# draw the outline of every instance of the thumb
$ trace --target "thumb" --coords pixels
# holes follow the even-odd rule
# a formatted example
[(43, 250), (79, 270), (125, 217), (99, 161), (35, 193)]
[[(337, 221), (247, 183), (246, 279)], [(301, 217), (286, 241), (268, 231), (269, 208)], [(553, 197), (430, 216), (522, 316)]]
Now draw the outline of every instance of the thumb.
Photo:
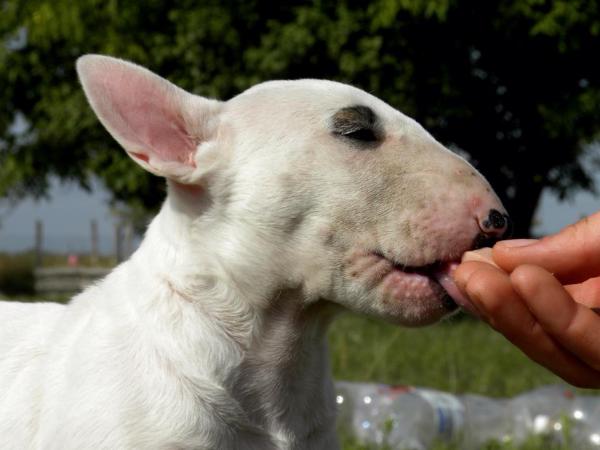
[(527, 264), (532, 264), (540, 266), (552, 273), (563, 283), (578, 283), (600, 274), (600, 211), (591, 216), (585, 218), (576, 223), (565, 228), (558, 233), (539, 240), (511, 240), (498, 242), (493, 249), (493, 259), (504, 270), (510, 272), (520, 265)]

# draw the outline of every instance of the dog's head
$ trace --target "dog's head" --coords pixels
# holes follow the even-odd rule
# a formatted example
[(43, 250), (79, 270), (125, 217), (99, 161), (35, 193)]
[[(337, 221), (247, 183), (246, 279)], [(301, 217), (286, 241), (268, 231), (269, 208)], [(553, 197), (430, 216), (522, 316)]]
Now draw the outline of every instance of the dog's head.
[[(198, 211), (192, 229), (211, 241), (219, 259), (241, 286), (262, 285), (270, 290), (301, 289), (305, 303), (326, 300), (401, 324), (416, 325), (434, 322), (455, 308), (447, 293), (459, 299), (449, 275), (453, 262), (483, 239), (499, 237), (508, 226), (504, 209), (486, 181), (469, 164), (442, 146), (416, 122), (366, 92), (344, 84), (320, 80), (278, 81), (263, 83), (224, 103), (192, 95), (141, 67), (109, 57), (89, 55), (78, 60), (78, 71), (88, 99), (103, 124), (134, 160), (148, 171), (170, 179), (170, 192), (188, 212)], [(191, 240), (188, 245), (206, 248), (206, 244)]]

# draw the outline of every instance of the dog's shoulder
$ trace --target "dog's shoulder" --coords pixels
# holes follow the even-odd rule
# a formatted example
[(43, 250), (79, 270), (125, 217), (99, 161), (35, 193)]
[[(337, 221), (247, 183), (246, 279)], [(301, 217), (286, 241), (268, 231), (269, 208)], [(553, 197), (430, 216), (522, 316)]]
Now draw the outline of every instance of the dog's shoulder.
[(22, 343), (25, 336), (29, 336), (36, 341), (36, 336), (41, 333), (46, 333), (52, 324), (59, 320), (66, 308), (65, 305), (54, 303), (30, 303), (10, 301), (0, 301), (0, 321), (3, 325), (0, 328), (0, 363), (4, 354), (12, 348), (17, 341)]

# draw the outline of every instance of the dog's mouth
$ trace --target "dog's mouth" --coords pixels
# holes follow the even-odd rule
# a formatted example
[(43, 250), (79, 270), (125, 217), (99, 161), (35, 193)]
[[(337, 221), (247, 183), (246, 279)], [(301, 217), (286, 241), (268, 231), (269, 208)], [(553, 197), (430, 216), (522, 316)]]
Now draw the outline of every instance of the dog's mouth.
[(384, 276), (384, 284), (387, 284), (388, 288), (396, 291), (398, 296), (402, 290), (418, 298), (427, 295), (437, 296), (445, 308), (450, 311), (454, 310), (459, 306), (469, 311), (474, 312), (470, 303), (455, 284), (452, 275), (460, 263), (460, 259), (444, 260), (438, 260), (425, 265), (415, 266), (400, 264), (390, 259), (378, 252), (372, 252), (381, 261), (387, 261), (391, 268), (390, 272)]

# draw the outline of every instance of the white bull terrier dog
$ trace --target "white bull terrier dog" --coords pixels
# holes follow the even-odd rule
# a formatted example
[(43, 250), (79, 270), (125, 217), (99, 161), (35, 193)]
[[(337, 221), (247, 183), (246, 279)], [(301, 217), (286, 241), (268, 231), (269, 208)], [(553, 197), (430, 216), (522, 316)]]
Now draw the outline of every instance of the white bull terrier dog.
[(0, 449), (12, 449), (337, 449), (334, 425), (336, 412), (326, 345), (326, 330), (336, 311), (345, 308), (407, 326), (431, 324), (455, 310), (458, 302), (466, 306), (449, 275), (464, 251), (471, 249), (478, 240), (500, 236), (508, 225), (504, 209), (486, 181), (467, 163), (441, 145), (416, 122), (366, 92), (340, 83), (318, 80), (265, 82), (224, 103), (190, 94), (140, 66), (109, 57), (87, 54), (76, 63), (80, 79), (91, 106), (108, 131), (141, 167), (168, 180), (168, 197), (137, 251), (104, 279), (77, 296), (67, 305), (6, 303), (0, 304)]

